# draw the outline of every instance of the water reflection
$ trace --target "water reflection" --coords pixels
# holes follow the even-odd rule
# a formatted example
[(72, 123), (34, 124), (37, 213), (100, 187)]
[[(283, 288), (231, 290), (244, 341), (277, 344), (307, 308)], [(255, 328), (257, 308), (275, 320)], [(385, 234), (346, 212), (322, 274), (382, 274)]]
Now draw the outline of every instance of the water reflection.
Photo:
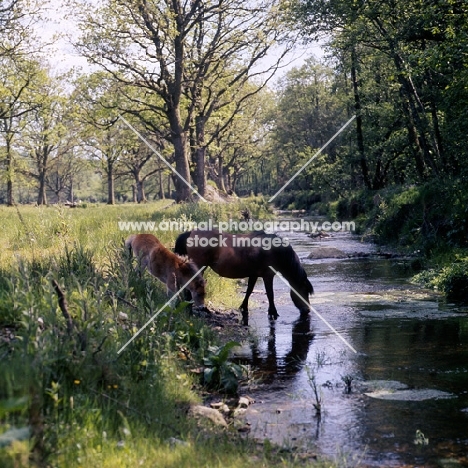
[[(314, 335), (310, 328), (310, 315), (302, 315), (292, 323), (291, 336), (291, 346), (289, 351), (283, 355), (279, 355), (277, 343), (277, 330), (282, 333), (279, 329), (285, 325), (274, 321), (270, 321), (269, 326), (269, 334), (267, 338), (267, 343), (266, 352), (261, 350), (258, 341), (251, 342), (251, 352), (252, 354), (251, 363), (265, 378), (278, 376), (293, 375), (301, 370), (306, 362), (309, 351), (310, 345), (314, 338)], [(283, 344), (283, 338), (281, 338), (281, 344)]]
[[(297, 312), (289, 304), (288, 291), (281, 282), (275, 283), (275, 294), (278, 298), (280, 318), (276, 323), (267, 323), (264, 307), (252, 311), (253, 330), (266, 339), (251, 343), (251, 362), (265, 377), (265, 385), (251, 395), (258, 401), (248, 410), (247, 419), (252, 425), (251, 437), (285, 446), (311, 451), (333, 458), (342, 456), (356, 461), (359, 466), (462, 466), (468, 466), (468, 326), (468, 315), (407, 283), (408, 273), (403, 266), (389, 260), (367, 259), (314, 262), (305, 265), (317, 294), (312, 299), (313, 306), (358, 349), (359, 355), (351, 354), (316, 316), (297, 318)], [(446, 400), (406, 401), (388, 401), (369, 398), (359, 386), (370, 380), (396, 380), (416, 389), (435, 389), (452, 393), (454, 398)], [(305, 367), (306, 363), (314, 370), (323, 398), (322, 419), (317, 418), (313, 405), (314, 399)], [(350, 374), (354, 379), (352, 394), (344, 394), (342, 378)], [(430, 440), (427, 446), (416, 445), (414, 441), (418, 429)], [(301, 247), (305, 253), (309, 248), (304, 241)], [(317, 365), (319, 356), (323, 357), (321, 366)], [(346, 240), (339, 238), (342, 248)]]

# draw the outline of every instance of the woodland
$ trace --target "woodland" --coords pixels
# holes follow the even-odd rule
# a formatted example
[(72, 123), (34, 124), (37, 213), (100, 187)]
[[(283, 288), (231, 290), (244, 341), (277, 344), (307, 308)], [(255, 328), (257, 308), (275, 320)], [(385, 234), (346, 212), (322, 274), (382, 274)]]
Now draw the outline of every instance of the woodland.
[[(430, 256), (466, 249), (468, 148), (465, 142), (467, 124), (468, 80), (468, 5), (462, 1), (347, 1), (266, 0), (246, 3), (240, 0), (192, 1), (101, 1), (69, 0), (64, 24), (73, 23), (75, 30), (48, 41), (40, 32), (46, 25), (54, 2), (12, 0), (2, 2), (0, 58), (0, 203), (10, 206), (17, 204), (138, 203), (167, 198), (180, 202), (196, 201), (210, 190), (236, 196), (276, 194), (299, 170), (299, 174), (274, 201), (282, 209), (305, 209), (310, 213), (357, 220), (361, 230), (372, 232), (378, 241), (420, 251)], [(67, 40), (78, 58), (87, 60), (88, 67), (58, 67), (49, 52), (54, 40)], [(289, 54), (296, 48), (318, 43), (324, 45), (321, 57), (306, 54), (299, 65), (287, 67)], [(355, 120), (335, 139), (331, 139), (350, 119)]]
[[(186, 301), (169, 307), (165, 287), (148, 275), (138, 274), (124, 246), (118, 221), (225, 221), (238, 218), (273, 219), (275, 208), (330, 220), (355, 220), (359, 241), (372, 240), (405, 268), (405, 276), (445, 294), (434, 293), (441, 301), (468, 302), (468, 144), (468, 2), (455, 0), (121, 0), (0, 0), (0, 221), (0, 415), (0, 466), (78, 466), (244, 467), (349, 466), (349, 459), (323, 460), (314, 453), (299, 454), (273, 445), (267, 438), (260, 444), (242, 436), (250, 429), (231, 420), (220, 428), (198, 422), (189, 412), (215, 396), (230, 413), (237, 409), (239, 387), (257, 384), (250, 367), (230, 360), (230, 351), (247, 337), (236, 319), (241, 284), (208, 272), (206, 302), (217, 313), (202, 318), (189, 313)], [(298, 48), (313, 49), (320, 42), (322, 54), (307, 53), (295, 64), (290, 57)], [(78, 62), (66, 67), (59, 59), (64, 42)], [(157, 236), (166, 247), (173, 247), (177, 232), (161, 231)], [(155, 321), (119, 356), (119, 351), (150, 319)], [(203, 203), (200, 199), (216, 192), (224, 203)], [(50, 18), (62, 25), (58, 35), (50, 35)], [(319, 403), (314, 375), (308, 377)]]

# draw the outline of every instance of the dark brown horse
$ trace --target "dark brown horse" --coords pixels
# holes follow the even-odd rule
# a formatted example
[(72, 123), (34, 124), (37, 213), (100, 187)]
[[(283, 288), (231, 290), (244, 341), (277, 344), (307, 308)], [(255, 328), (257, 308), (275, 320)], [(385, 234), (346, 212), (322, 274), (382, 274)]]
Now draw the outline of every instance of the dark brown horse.
[(269, 304), (268, 313), (270, 318), (277, 319), (278, 313), (274, 303), (273, 279), (277, 271), (281, 273), (291, 286), (291, 299), (302, 315), (309, 312), (309, 294), (313, 294), (313, 288), (301, 264), (297, 255), (286, 240), (273, 234), (267, 234), (262, 231), (258, 231), (248, 234), (237, 235), (219, 232), (215, 230), (209, 231), (194, 230), (179, 235), (176, 242), (174, 251), (180, 255), (187, 255), (200, 267), (204, 266), (210, 267), (221, 276), (229, 278), (243, 278), (248, 277), (248, 284), (246, 294), (240, 307), (244, 325), (248, 325), (248, 301), (258, 277), (263, 279)]

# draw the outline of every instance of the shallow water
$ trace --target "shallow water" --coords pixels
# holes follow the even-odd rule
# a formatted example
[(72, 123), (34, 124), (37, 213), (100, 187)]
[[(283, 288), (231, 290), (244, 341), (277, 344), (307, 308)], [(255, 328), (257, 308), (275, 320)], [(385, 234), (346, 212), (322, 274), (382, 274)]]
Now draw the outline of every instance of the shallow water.
[[(304, 265), (315, 290), (311, 303), (314, 309), (325, 318), (357, 353), (353, 352), (313, 311), (308, 320), (301, 320), (289, 297), (289, 289), (279, 278), (275, 278), (275, 300), (280, 316), (274, 324), (267, 319), (267, 304), (262, 283), (256, 286), (252, 299), (257, 306), (250, 311), (250, 325), (256, 338), (239, 352), (240, 358), (258, 368), (259, 383), (248, 391), (256, 402), (247, 410), (246, 419), (251, 425), (250, 437), (263, 441), (265, 439), (295, 451), (322, 455), (333, 459), (345, 466), (468, 466), (468, 310), (445, 303), (439, 295), (419, 288), (407, 281), (411, 273), (404, 261), (368, 258), (308, 260), (306, 255), (317, 246), (335, 247), (346, 252), (372, 252), (376, 246), (362, 243), (350, 234), (338, 234), (320, 241), (313, 240), (301, 233), (288, 233), (288, 237)], [(314, 381), (322, 410), (318, 416), (314, 406), (317, 402), (313, 389)], [(351, 392), (346, 393), (345, 377), (352, 377)], [(385, 387), (384, 399), (379, 399)]]

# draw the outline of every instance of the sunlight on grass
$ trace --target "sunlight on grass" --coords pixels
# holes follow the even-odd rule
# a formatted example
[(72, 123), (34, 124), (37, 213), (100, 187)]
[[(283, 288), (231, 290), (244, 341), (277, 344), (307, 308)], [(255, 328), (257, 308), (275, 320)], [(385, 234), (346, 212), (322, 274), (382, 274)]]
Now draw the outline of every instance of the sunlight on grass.
[[(207, 391), (199, 371), (210, 349), (220, 345), (220, 337), (201, 319), (190, 314), (186, 303), (176, 302), (159, 313), (155, 320), (118, 355), (117, 351), (167, 302), (166, 287), (147, 273), (140, 276), (122, 242), (131, 233), (119, 230), (119, 221), (158, 221), (172, 219), (199, 221), (210, 217), (214, 220), (239, 219), (241, 209), (248, 207), (252, 213), (267, 213), (261, 200), (228, 205), (185, 204), (168, 206), (168, 200), (144, 205), (90, 205), (80, 208), (22, 206), (17, 208), (0, 207), (3, 222), (0, 240), (4, 246), (0, 254), (0, 331), (5, 330), (9, 337), (0, 349), (0, 434), (16, 433), (15, 428), (31, 431), (31, 441), (16, 440), (0, 448), (0, 467), (13, 468), (33, 465), (79, 467), (123, 467), (146, 466), (171, 467), (204, 467), (297, 466), (293, 456), (274, 450), (267, 444), (268, 450), (239, 436), (234, 428), (220, 429), (187, 416), (190, 405), (202, 403), (201, 395)], [(211, 307), (221, 311), (237, 309), (241, 301), (237, 290), (239, 283), (207, 271), (207, 300)], [(156, 236), (171, 249), (179, 231), (157, 231)]]
[[(0, 238), (4, 247), (0, 253), (0, 327), (9, 337), (0, 350), (0, 435), (29, 427), (32, 436), (29, 442), (16, 441), (0, 449), (0, 466), (8, 468), (27, 466), (112, 467), (156, 466), (161, 467), (203, 467), (295, 466), (294, 457), (270, 450), (266, 452), (255, 444), (241, 438), (233, 428), (222, 429), (198, 422), (187, 415), (190, 405), (202, 403), (201, 395), (206, 389), (199, 370), (212, 347), (220, 345), (219, 336), (201, 319), (190, 314), (185, 303), (174, 303), (160, 312), (155, 320), (119, 355), (118, 351), (167, 300), (165, 287), (148, 274), (138, 275), (122, 241), (131, 233), (119, 230), (118, 221), (160, 221), (165, 219), (204, 220), (210, 217), (214, 220), (239, 219), (240, 209), (249, 206), (247, 201), (229, 205), (168, 205), (168, 201), (142, 205), (89, 205), (83, 208), (37, 207), (0, 208), (3, 223)], [(206, 277), (208, 282), (207, 299), (212, 307), (223, 310), (237, 309), (240, 299), (237, 292), (238, 282), (220, 277), (208, 270)], [(178, 232), (160, 231), (155, 234), (167, 247), (172, 247)], [(266, 209), (260, 200), (254, 200), (249, 210), (259, 214)]]

